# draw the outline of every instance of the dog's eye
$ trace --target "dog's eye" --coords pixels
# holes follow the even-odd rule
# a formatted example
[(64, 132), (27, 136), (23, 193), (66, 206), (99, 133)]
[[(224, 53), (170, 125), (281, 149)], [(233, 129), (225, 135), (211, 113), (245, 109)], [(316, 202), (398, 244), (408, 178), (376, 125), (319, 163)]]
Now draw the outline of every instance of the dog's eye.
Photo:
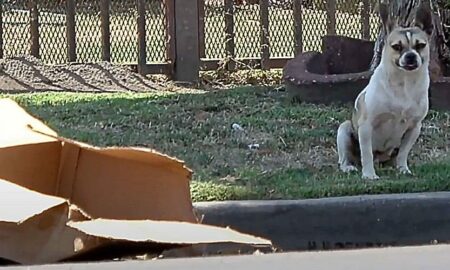
[(395, 44), (390, 47), (394, 48), (392, 49), (399, 52), (402, 50), (402, 45), (400, 44)]
[(416, 50), (418, 51), (423, 50), (426, 46), (426, 44), (424, 43), (418, 43), (415, 47)]

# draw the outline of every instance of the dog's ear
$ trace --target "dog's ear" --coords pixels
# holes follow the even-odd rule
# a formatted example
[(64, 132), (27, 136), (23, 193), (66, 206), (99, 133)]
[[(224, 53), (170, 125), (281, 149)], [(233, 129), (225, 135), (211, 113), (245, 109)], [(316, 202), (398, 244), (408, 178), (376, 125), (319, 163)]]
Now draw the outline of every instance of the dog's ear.
[(415, 19), (415, 26), (419, 27), (421, 29), (425, 32), (430, 36), (432, 35), (434, 29), (433, 20), (433, 16), (431, 11), (430, 4), (428, 1), (422, 1), (417, 11)]
[(379, 4), (379, 12), (382, 24), (385, 29), (386, 33), (388, 34), (393, 30), (394, 26), (394, 22), (392, 21), (392, 17), (390, 16), (388, 4), (383, 1), (380, 1)]

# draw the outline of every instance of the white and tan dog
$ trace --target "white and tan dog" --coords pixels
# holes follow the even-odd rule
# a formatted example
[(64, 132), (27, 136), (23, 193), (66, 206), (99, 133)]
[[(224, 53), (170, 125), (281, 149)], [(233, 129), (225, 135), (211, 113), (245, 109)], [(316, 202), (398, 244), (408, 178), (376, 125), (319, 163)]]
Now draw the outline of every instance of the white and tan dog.
[(400, 172), (406, 174), (411, 174), (407, 161), (410, 151), (420, 135), (422, 123), (428, 112), (429, 108), (428, 93), (430, 81), (429, 73), (430, 51), (429, 43), (433, 28), (431, 9), (423, 3), (416, 14), (414, 27), (401, 27), (389, 16), (386, 4), (380, 4), (380, 15), (386, 31), (386, 36), (380, 65), (376, 69), (367, 86), (359, 95), (356, 100), (352, 120), (346, 121), (339, 126), (337, 137), (337, 144), (340, 169), (345, 172), (355, 171), (358, 164), (362, 165), (362, 176), (366, 179), (379, 179), (374, 168), (374, 161), (383, 162), (394, 161)]

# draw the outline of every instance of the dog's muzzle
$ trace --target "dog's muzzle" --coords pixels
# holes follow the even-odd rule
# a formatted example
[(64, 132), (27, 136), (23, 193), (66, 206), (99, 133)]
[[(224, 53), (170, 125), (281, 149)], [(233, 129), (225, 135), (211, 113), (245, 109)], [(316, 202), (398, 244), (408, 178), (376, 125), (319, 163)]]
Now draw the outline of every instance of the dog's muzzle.
[(412, 71), (417, 69), (420, 65), (419, 60), (420, 57), (416, 54), (418, 53), (412, 52), (411, 51), (406, 53), (400, 58), (399, 65), (400, 67), (408, 71)]

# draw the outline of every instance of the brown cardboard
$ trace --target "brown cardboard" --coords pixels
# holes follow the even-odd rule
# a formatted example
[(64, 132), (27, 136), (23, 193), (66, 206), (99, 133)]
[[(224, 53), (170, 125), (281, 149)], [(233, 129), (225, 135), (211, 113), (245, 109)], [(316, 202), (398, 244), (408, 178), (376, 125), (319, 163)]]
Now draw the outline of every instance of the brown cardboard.
[(26, 264), (53, 262), (57, 261), (67, 256), (71, 256), (73, 252), (74, 241), (81, 233), (65, 224), (74, 216), (87, 218), (74, 207), (70, 207), (68, 201), (57, 197), (53, 197), (34, 192), (6, 181), (0, 179), (0, 257), (16, 262)]
[(113, 245), (140, 244), (151, 244), (158, 249), (183, 245), (228, 242), (261, 245), (270, 245), (270, 241), (236, 232), (229, 229), (200, 225), (194, 215), (189, 186), (192, 173), (181, 161), (147, 148), (101, 148), (59, 137), (57, 133), (29, 114), (15, 102), (9, 99), (0, 99), (0, 258), (26, 264), (49, 263), (68, 259)]

